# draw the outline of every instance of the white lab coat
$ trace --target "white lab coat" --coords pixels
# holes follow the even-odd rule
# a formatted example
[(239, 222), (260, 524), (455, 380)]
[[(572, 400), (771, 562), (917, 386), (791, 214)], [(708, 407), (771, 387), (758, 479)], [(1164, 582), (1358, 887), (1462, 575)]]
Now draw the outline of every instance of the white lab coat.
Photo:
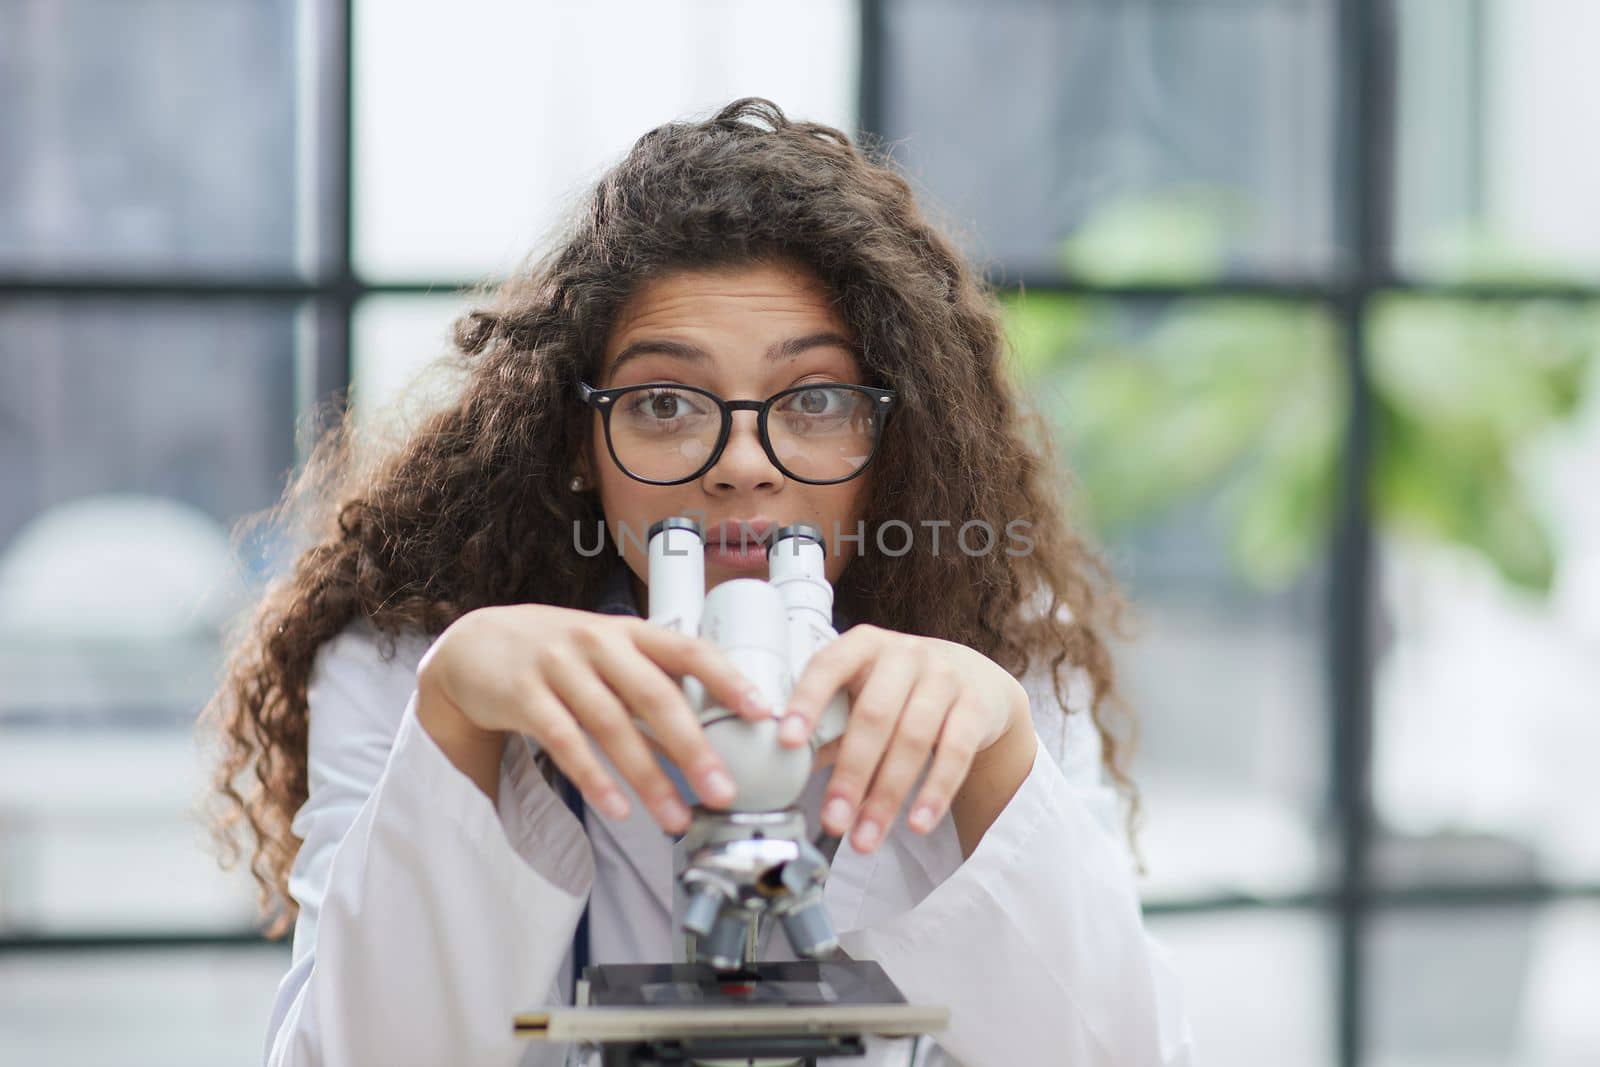
[[(299, 906), (290, 967), (278, 990), (267, 1035), (268, 1067), (444, 1064), (543, 1067), (565, 1063), (570, 1047), (513, 1037), (511, 1016), (542, 1004), (571, 1003), (570, 942), (588, 899), (592, 963), (677, 961), (673, 934), (672, 838), (661, 830), (601, 751), (600, 757), (630, 801), (630, 816), (618, 824), (589, 809), (583, 828), (535, 765), (532, 739), (514, 736), (503, 757), (497, 807), (446, 758), (415, 718), (415, 669), (430, 640), (417, 634), (399, 642), (390, 661), (373, 626), (360, 620), (318, 650), (309, 682), (309, 797), (291, 824), (302, 841), (288, 885)], [(950, 815), (929, 835), (917, 835), (899, 818), (876, 852), (861, 855), (845, 837), (833, 858), (823, 897), (843, 950), (852, 959), (875, 959), (911, 1002), (946, 1005), (949, 1029), (922, 1042), (916, 1064), (976, 1067), (1168, 1067), (1191, 1064), (1192, 1040), (1179, 983), (1164, 949), (1145, 929), (1114, 790), (1102, 782), (1099, 737), (1084, 710), (1065, 717), (1043, 672), (1025, 677), (1040, 743), (1030, 774), (964, 862)], [(912, 1038), (871, 1038), (864, 1058), (824, 1058), (821, 1063), (866, 1067), (911, 1063)], [(813, 774), (800, 804), (814, 828), (831, 766)], [(795, 959), (782, 932), (767, 938), (759, 959)]]

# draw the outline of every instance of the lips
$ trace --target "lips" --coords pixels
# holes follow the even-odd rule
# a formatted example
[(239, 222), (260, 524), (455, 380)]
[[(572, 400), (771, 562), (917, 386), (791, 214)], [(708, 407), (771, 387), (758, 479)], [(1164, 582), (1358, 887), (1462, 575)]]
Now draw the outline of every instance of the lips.
[(729, 551), (749, 547), (766, 548), (771, 531), (776, 527), (774, 522), (766, 517), (759, 516), (751, 518), (726, 520), (706, 529), (706, 544), (708, 549), (726, 547)]

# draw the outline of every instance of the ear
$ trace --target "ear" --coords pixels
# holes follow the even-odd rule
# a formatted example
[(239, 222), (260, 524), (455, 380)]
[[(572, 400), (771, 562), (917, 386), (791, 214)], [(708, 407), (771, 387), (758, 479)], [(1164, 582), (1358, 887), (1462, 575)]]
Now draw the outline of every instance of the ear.
[(592, 476), (595, 468), (590, 459), (590, 446), (588, 442), (584, 442), (572, 464), (571, 472), (567, 477), (577, 476), (582, 477), (587, 486), (593, 487), (596, 483), (596, 479)]

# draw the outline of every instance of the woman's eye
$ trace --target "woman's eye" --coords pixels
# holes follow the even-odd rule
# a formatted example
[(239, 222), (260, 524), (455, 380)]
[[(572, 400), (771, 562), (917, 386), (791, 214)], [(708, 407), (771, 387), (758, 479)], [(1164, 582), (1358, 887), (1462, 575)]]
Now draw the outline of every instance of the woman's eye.
[(666, 388), (640, 390), (630, 395), (625, 405), (625, 414), (646, 421), (669, 421), (705, 414), (708, 407), (703, 398), (689, 391)]
[(814, 388), (807, 388), (790, 395), (782, 405), (791, 414), (807, 416), (820, 416), (838, 413), (842, 406), (841, 391), (821, 384)]
[(669, 390), (641, 390), (632, 396), (628, 409), (631, 413), (645, 415), (657, 418), (672, 418), (681, 412), (681, 397)]

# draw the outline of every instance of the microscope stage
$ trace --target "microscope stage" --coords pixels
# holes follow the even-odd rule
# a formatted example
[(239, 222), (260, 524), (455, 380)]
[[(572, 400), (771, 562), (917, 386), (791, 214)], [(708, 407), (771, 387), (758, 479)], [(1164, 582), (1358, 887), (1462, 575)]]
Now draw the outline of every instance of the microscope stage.
[(610, 964), (587, 968), (576, 1008), (521, 1013), (513, 1020), (517, 1034), (557, 1041), (653, 1040), (689, 1037), (880, 1034), (886, 1036), (908, 1036), (942, 1030), (948, 1022), (947, 1008), (909, 1005), (877, 963), (872, 961), (782, 961), (756, 963), (735, 971), (720, 971), (707, 964)]

